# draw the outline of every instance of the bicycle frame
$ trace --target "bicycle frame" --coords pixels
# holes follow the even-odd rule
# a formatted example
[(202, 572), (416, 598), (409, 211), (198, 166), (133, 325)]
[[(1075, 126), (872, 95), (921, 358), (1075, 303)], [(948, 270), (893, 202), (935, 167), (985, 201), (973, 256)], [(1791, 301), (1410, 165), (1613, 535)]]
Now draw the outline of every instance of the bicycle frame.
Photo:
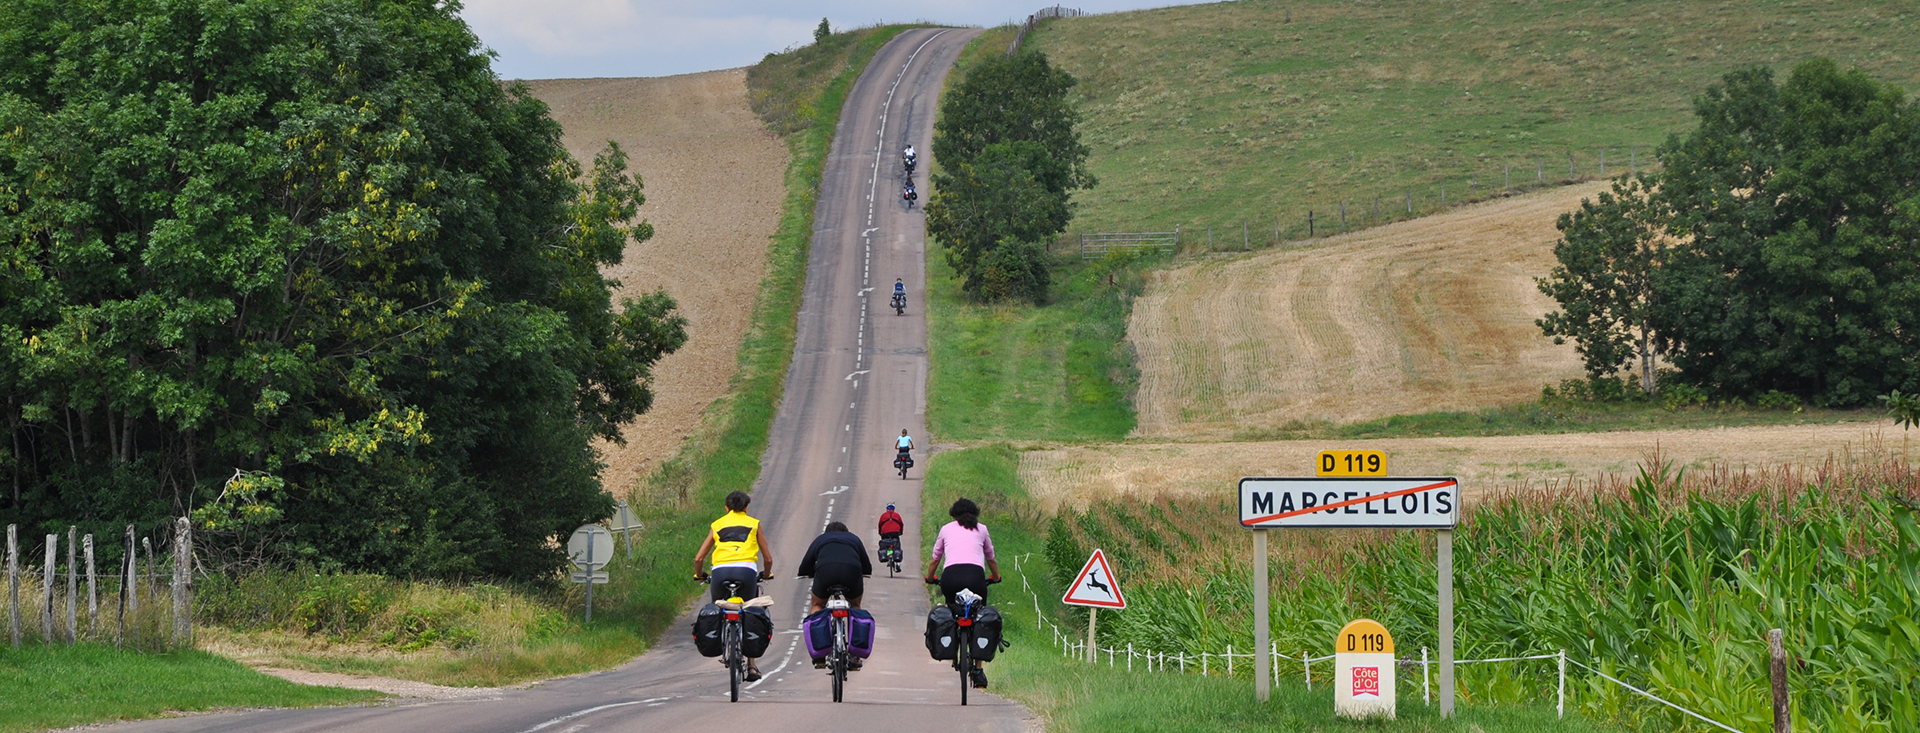
[(844, 590), (836, 586), (826, 604), (826, 608), (830, 613), (833, 636), (833, 645), (830, 654), (830, 673), (833, 679), (833, 701), (837, 703), (843, 701), (843, 689), (851, 661), (849, 646), (850, 605), (844, 596)]

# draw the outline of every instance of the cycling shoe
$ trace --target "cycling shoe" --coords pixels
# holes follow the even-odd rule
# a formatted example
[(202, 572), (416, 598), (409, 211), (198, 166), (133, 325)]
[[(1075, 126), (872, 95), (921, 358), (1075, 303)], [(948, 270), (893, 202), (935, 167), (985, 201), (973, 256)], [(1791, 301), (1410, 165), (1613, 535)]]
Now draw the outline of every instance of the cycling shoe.
[(977, 689), (984, 689), (988, 687), (988, 681), (983, 669), (977, 668), (971, 670), (970, 677), (973, 687)]

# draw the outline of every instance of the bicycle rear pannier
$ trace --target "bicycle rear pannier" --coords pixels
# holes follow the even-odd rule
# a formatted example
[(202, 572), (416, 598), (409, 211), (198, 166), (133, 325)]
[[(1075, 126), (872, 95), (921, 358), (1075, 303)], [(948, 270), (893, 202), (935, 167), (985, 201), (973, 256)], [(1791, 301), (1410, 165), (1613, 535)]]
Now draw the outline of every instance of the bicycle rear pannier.
[(762, 607), (749, 607), (742, 610), (741, 618), (743, 634), (742, 641), (742, 654), (749, 658), (757, 658), (765, 653), (771, 641), (773, 626), (769, 613)]
[(807, 616), (802, 625), (802, 637), (806, 652), (812, 660), (820, 660), (826, 657), (831, 650), (832, 644), (832, 635), (830, 611), (823, 609)]
[(882, 563), (902, 561), (903, 557), (902, 542), (897, 538), (884, 538), (879, 540), (878, 549), (879, 558)]
[(969, 652), (969, 658), (984, 662), (991, 661), (1003, 644), (1002, 628), (1003, 624), (1001, 613), (992, 605), (983, 605), (976, 610), (976, 617), (972, 626), (973, 633), (972, 640), (973, 647)]
[(926, 646), (934, 660), (947, 661), (955, 659), (957, 652), (956, 642), (959, 633), (952, 610), (944, 605), (935, 605), (929, 613), (925, 635)]
[(876, 634), (874, 618), (870, 612), (860, 609), (855, 609), (850, 612), (849, 623), (849, 651), (853, 656), (864, 659), (871, 655)]
[(693, 624), (693, 635), (696, 648), (704, 657), (716, 657), (723, 653), (724, 643), (721, 633), (724, 626), (724, 612), (716, 604), (708, 603), (699, 609)]

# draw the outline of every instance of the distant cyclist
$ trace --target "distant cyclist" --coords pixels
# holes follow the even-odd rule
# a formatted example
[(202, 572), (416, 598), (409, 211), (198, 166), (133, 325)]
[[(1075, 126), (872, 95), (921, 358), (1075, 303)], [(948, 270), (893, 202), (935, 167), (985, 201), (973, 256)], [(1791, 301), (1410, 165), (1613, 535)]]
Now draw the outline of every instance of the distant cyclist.
[(880, 536), (883, 540), (890, 539), (898, 539), (904, 531), (904, 521), (893, 503), (888, 503), (879, 518), (877, 527)]
[[(978, 522), (979, 509), (975, 502), (961, 497), (951, 505), (949, 514), (954, 520), (943, 526), (933, 547), (925, 575), (929, 583), (937, 583), (948, 604), (952, 604), (956, 595), (963, 589), (970, 590), (984, 601), (988, 595), (988, 583), (1000, 581), (1000, 576), (987, 526)], [(988, 681), (977, 659), (970, 675), (974, 688), (987, 688)], [(935, 569), (942, 569), (936, 581)]]
[(896, 440), (896, 447), (898, 454), (898, 458), (910, 458), (910, 454), (913, 447), (913, 442), (909, 435), (907, 430), (903, 429), (900, 435)]
[(904, 297), (905, 293), (905, 287), (902, 279), (896, 278), (893, 291), (895, 298)]
[[(730, 581), (737, 582), (739, 596), (746, 600), (758, 596), (758, 580), (772, 578), (773, 563), (767, 539), (758, 520), (745, 513), (751, 499), (746, 493), (736, 490), (725, 497), (726, 514), (711, 523), (709, 532), (693, 559), (695, 579), (705, 581), (709, 579), (705, 571), (708, 554), (712, 554), (711, 594), (714, 601), (724, 600), (729, 596), (725, 584)], [(746, 681), (755, 681), (761, 677), (754, 659), (749, 657)]]
[(912, 145), (908, 143), (903, 152), (903, 160), (906, 168), (910, 173), (916, 165), (917, 161), (916, 151)]

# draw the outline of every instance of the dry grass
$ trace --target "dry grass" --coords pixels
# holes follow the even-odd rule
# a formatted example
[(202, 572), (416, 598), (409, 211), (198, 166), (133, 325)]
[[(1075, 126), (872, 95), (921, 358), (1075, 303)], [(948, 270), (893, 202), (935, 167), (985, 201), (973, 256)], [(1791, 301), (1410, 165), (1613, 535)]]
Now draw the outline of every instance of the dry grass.
[(1468, 410), (1510, 404), (1537, 396), (1541, 386), (1583, 374), (1572, 345), (1556, 346), (1532, 323), (1554, 305), (1535, 288), (1533, 279), (1552, 269), (1555, 217), (1603, 189), (1600, 183), (1554, 189), (1321, 240), (1307, 247), (1240, 256), (1216, 256), (1153, 276), (1128, 325), (1140, 369), (1138, 437), (1219, 438), (1250, 428), (1275, 427), (1298, 421), (1355, 422), (1398, 414)]
[(1364, 440), (1227, 443), (1090, 445), (1022, 453), (1019, 474), (1031, 497), (1049, 511), (1062, 506), (1081, 508), (1099, 500), (1124, 496), (1151, 498), (1186, 496), (1230, 497), (1239, 477), (1311, 475), (1316, 453), (1329, 448), (1383, 450), (1393, 475), (1451, 475), (1460, 477), (1469, 496), (1497, 490), (1546, 487), (1572, 491), (1582, 481), (1635, 473), (1636, 467), (1656, 453), (1677, 468), (1738, 470), (1820, 466), (1832, 456), (1889, 455), (1909, 461), (1915, 454), (1908, 434), (1885, 434), (1881, 428), (1856, 423), (1549, 435)]
[(623, 296), (663, 288), (675, 297), (688, 321), (689, 343), (654, 367), (654, 408), (625, 430), (626, 445), (601, 445), (607, 466), (602, 483), (620, 496), (676, 451), (699, 426), (703, 412), (727, 391), (766, 267), (768, 241), (778, 225), (788, 150), (749, 107), (744, 68), (660, 78), (578, 79), (529, 81), (534, 95), (546, 102), (565, 130), (564, 143), (576, 158), (587, 162), (611, 138), (630, 154), (630, 165), (643, 179), (647, 201), (640, 214), (654, 225), (656, 234), (648, 243), (628, 246), (624, 262), (605, 273), (623, 283)]

